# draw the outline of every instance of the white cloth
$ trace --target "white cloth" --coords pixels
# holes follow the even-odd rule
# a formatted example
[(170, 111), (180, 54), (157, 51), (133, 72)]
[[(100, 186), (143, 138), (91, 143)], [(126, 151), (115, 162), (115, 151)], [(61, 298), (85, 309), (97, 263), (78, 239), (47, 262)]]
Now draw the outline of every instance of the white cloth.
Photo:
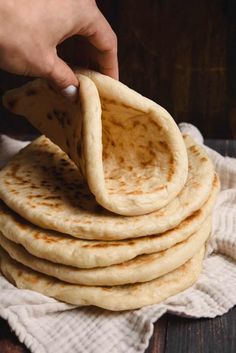
[[(190, 288), (158, 305), (151, 306), (138, 310), (121, 313), (115, 313), (92, 307), (83, 307), (77, 308), (57, 301), (35, 292), (27, 290), (18, 290), (0, 275), (0, 316), (7, 320), (19, 339), (34, 353), (66, 353), (70, 352), (89, 353), (140, 353), (144, 351), (153, 332), (153, 323), (161, 316), (168, 311), (177, 315), (182, 315), (194, 317), (214, 317), (225, 313), (236, 304), (236, 159), (221, 156), (207, 147), (209, 155), (213, 161), (221, 180), (222, 190), (217, 200), (213, 218), (213, 233), (208, 248), (208, 255), (204, 262), (203, 270), (197, 283)], [(1, 162), (25, 145), (3, 136), (0, 144)], [(203, 139), (199, 131), (190, 124), (181, 124), (181, 129), (194, 137), (198, 143), (202, 143)]]

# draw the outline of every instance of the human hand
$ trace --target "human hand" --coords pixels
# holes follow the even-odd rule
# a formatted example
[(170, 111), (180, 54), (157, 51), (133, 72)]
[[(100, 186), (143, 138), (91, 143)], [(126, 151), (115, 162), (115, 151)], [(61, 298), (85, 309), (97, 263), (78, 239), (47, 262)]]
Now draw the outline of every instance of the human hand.
[[(89, 61), (93, 61), (98, 70), (102, 73), (118, 79), (117, 44), (116, 36), (108, 23), (97, 7), (95, 0), (21, 0), (19, 4), (19, 0), (0, 0), (0, 21), (1, 25), (0, 34), (0, 68), (15, 74), (43, 77), (51, 81), (65, 94), (68, 92), (66, 88), (73, 86), (78, 86), (78, 81), (75, 75), (69, 66), (61, 59), (57, 55), (57, 45), (73, 35), (78, 35), (84, 40), (79, 44), (78, 48), (83, 48)], [(84, 53), (80, 53), (84, 58)]]

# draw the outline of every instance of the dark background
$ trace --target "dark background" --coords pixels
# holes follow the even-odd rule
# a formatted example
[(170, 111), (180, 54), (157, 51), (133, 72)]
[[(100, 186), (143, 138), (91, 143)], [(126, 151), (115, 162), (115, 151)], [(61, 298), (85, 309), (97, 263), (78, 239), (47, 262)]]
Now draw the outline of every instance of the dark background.
[[(119, 47), (120, 80), (132, 88), (162, 105), (169, 111), (177, 122), (186, 121), (195, 124), (203, 133), (206, 138), (236, 138), (236, 0), (115, 0), (98, 0), (98, 5), (111, 24), (118, 37)], [(32, 131), (28, 124), (22, 119), (13, 116), (0, 107), (0, 131), (15, 135)], [(0, 71), (0, 95), (9, 88), (18, 86), (25, 82), (25, 78), (14, 76)], [(59, 50), (61, 56), (69, 62), (73, 62), (74, 48), (74, 38), (64, 44)]]

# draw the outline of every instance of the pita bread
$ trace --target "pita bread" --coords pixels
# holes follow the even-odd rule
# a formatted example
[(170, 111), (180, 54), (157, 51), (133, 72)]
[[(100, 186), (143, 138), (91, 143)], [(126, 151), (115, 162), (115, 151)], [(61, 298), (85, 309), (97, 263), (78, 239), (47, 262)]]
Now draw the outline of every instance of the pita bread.
[(42, 136), (29, 145), (13, 158), (0, 172), (0, 198), (13, 210), (32, 223), (44, 228), (54, 230), (84, 239), (109, 240), (115, 240), (138, 237), (164, 232), (175, 227), (182, 221), (202, 206), (210, 195), (214, 179), (214, 168), (203, 148), (195, 144), (190, 137), (185, 136), (185, 140), (189, 159), (189, 168), (188, 179), (184, 187), (175, 199), (162, 209), (143, 216), (125, 217), (107, 211), (98, 205), (81, 178), (75, 165), (60, 148), (55, 145), (46, 137)]
[(110, 310), (116, 311), (136, 309), (147, 305), (156, 304), (178, 293), (191, 286), (197, 279), (201, 270), (204, 252), (204, 248), (196, 255), (182, 266), (168, 274), (151, 281), (139, 284), (132, 284), (120, 286), (108, 287), (98, 287), (77, 285), (69, 284), (32, 270), (10, 258), (4, 250), (0, 247), (0, 267), (3, 274), (12, 284), (21, 289), (29, 289), (68, 303), (78, 305), (93, 305)]
[(66, 282), (78, 284), (97, 286), (107, 286), (120, 285), (132, 283), (145, 282), (155, 279), (172, 271), (182, 265), (198, 252), (206, 241), (209, 235), (211, 227), (211, 220), (209, 217), (197, 232), (192, 235), (186, 240), (164, 251), (148, 255), (141, 255), (127, 262), (107, 267), (88, 269), (80, 269), (63, 265), (38, 258), (27, 252), (23, 247), (12, 242), (6, 238), (0, 232), (0, 246), (15, 260), (30, 268), (39, 272), (59, 279)]
[(146, 214), (161, 208), (170, 202), (180, 191), (186, 182), (188, 170), (186, 149), (180, 132), (173, 119), (166, 110), (117, 81), (96, 72), (83, 71), (83, 75), (77, 73), (80, 83), (78, 102), (72, 103), (54, 90), (45, 81), (39, 80), (28, 83), (21, 88), (10, 91), (4, 95), (3, 100), (5, 106), (13, 112), (25, 116), (31, 123), (69, 155), (82, 172), (97, 202), (107, 209), (119, 214), (129, 216)]
[(219, 188), (219, 182), (217, 178), (214, 186), (208, 199), (202, 207), (180, 223), (177, 227), (160, 234), (131, 239), (127, 239), (118, 241), (100, 241), (84, 240), (76, 238), (60, 233), (43, 229), (33, 225), (16, 214), (0, 201), (0, 229), (4, 236), (13, 242), (21, 244), (28, 252), (37, 257), (43, 258), (53, 262), (76, 267), (83, 268), (103, 267), (124, 262), (129, 260), (139, 255), (148, 254), (165, 250), (184, 240), (197, 231), (205, 220), (211, 213)]

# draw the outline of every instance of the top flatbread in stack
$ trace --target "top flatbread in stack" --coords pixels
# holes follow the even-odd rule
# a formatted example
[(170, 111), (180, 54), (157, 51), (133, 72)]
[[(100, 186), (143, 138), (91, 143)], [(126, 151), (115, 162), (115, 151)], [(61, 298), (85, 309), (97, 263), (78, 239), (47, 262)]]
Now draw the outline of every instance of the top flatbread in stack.
[(59, 94), (43, 80), (37, 80), (27, 84), (21, 88), (10, 91), (5, 95), (3, 101), (6, 107), (17, 114), (23, 115), (44, 134), (65, 151), (80, 169), (98, 203), (109, 210), (122, 215), (140, 215), (152, 212), (168, 204), (180, 191), (186, 182), (188, 169), (186, 151), (182, 137), (174, 121), (165, 109), (137, 93), (121, 83), (98, 73), (83, 70), (83, 74), (77, 73), (80, 83), (79, 100), (73, 104)]
[(214, 168), (203, 148), (195, 144), (190, 137), (184, 136), (189, 160), (189, 167), (188, 180), (178, 196), (167, 205), (161, 209), (146, 215), (130, 217), (120, 216), (107, 211), (98, 205), (86, 186), (75, 165), (61, 149), (49, 141), (46, 137), (42, 136), (25, 148), (8, 163), (0, 172), (0, 198), (12, 209), (31, 222), (41, 227), (54, 230), (84, 239), (111, 240), (139, 237), (162, 232), (175, 227), (183, 220), (201, 207), (208, 198), (211, 191), (214, 179)]

